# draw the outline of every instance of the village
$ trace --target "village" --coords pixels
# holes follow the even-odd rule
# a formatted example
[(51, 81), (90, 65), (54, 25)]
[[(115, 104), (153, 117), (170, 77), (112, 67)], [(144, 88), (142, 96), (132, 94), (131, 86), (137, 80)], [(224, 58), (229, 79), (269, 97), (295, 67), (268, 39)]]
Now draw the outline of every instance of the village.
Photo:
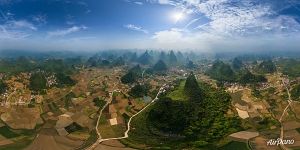
[[(120, 83), (120, 79), (124, 72), (123, 68), (104, 69), (90, 68), (79, 71), (73, 78), (78, 81), (76, 85), (71, 87), (57, 88), (58, 87), (49, 88), (44, 95), (32, 93), (29, 87), (29, 80), (31, 73), (23, 73), (13, 76), (7, 81), (8, 89), (1, 97), (0, 115), (3, 122), (2, 127), (11, 132), (22, 130), (32, 130), (33, 134), (27, 137), (34, 140), (26, 149), (31, 150), (42, 145), (51, 147), (51, 149), (61, 149), (63, 148), (72, 149), (84, 147), (90, 136), (95, 130), (95, 126), (100, 131), (103, 138), (112, 138), (122, 136), (127, 129), (126, 123), (128, 119), (146, 106), (155, 97), (145, 96), (141, 98), (131, 98), (128, 93), (130, 86)], [(163, 83), (172, 83), (174, 77), (185, 74), (182, 70), (178, 72), (174, 71), (174, 76), (156, 76), (148, 77), (138, 82), (148, 82), (151, 86), (150, 92), (154, 93), (161, 87)], [(118, 90), (113, 95), (111, 102), (105, 108), (102, 113), (99, 126), (96, 126), (99, 111), (104, 105), (110, 101), (109, 93), (114, 90)], [(0, 146), (18, 142), (18, 138), (12, 138), (0, 137)], [(56, 80), (53, 76), (46, 77), (48, 86), (55, 84)]]
[[(136, 98), (131, 97), (129, 92), (136, 84), (129, 85), (121, 83), (121, 78), (124, 74), (126, 67), (116, 67), (112, 68), (81, 68), (79, 72), (71, 77), (78, 82), (74, 86), (56, 87), (57, 81), (56, 77), (52, 74), (47, 74), (46, 81), (48, 89), (44, 91), (46, 94), (32, 92), (29, 86), (29, 79), (33, 73), (23, 73), (17, 74), (5, 81), (8, 86), (7, 90), (0, 96), (0, 117), (2, 122), (0, 125), (0, 134), (6, 131), (15, 136), (0, 136), (0, 146), (13, 145), (26, 138), (30, 143), (25, 149), (33, 150), (41, 146), (51, 147), (49, 149), (84, 149), (94, 144), (98, 139), (112, 139), (96, 145), (96, 149), (116, 147), (125, 148), (124, 143), (113, 139), (123, 137), (126, 132), (128, 132), (128, 121), (152, 102), (160, 88), (164, 87), (163, 92), (172, 91), (175, 87), (175, 81), (183, 81), (192, 70), (185, 70), (175, 67), (169, 70), (167, 75), (148, 75), (139, 79), (137, 83), (142, 84), (146, 83), (150, 85), (149, 94)], [(267, 82), (259, 83), (254, 88), (253, 85), (225, 82), (224, 87), (227, 93), (231, 94), (231, 108), (226, 115), (231, 116), (239, 116), (246, 130), (227, 135), (229, 140), (246, 143), (250, 147), (256, 149), (278, 149), (278, 146), (266, 146), (268, 140), (276, 137), (291, 138), (295, 139), (295, 144), (286, 146), (291, 148), (300, 146), (300, 124), (297, 120), (300, 114), (297, 108), (300, 103), (293, 101), (290, 102), (287, 89), (300, 82), (297, 80), (291, 80), (286, 76), (280, 73), (275, 73), (266, 75)], [(200, 70), (195, 70), (195, 77), (200, 81), (208, 84), (217, 89), (217, 81), (209, 77)], [(24, 132), (30, 131), (31, 134), (20, 136)]]

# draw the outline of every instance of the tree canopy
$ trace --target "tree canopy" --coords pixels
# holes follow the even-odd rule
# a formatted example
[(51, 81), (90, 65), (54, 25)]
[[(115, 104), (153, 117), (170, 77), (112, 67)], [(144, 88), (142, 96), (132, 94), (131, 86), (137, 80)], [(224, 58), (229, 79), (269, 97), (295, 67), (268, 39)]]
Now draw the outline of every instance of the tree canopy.
[(30, 78), (30, 82), (29, 87), (30, 89), (37, 92), (41, 92), (43, 90), (47, 88), (47, 81), (44, 74), (40, 72), (38, 72), (33, 74), (32, 74)]
[(262, 75), (256, 75), (252, 74), (249, 70), (245, 70), (242, 74), (241, 72), (241, 75), (238, 80), (238, 82), (243, 83), (241, 84), (254, 83), (265, 82), (268, 80)]
[(168, 67), (167, 66), (163, 60), (159, 60), (153, 67), (153, 71), (156, 72), (163, 72), (167, 71)]
[(291, 98), (294, 100), (300, 100), (300, 84), (297, 84), (296, 87), (295, 85), (291, 91)]
[(145, 85), (138, 84), (136, 85), (130, 89), (129, 94), (131, 96), (135, 98), (142, 97), (148, 94), (150, 88), (149, 85), (145, 84)]
[(131, 84), (135, 82), (136, 82), (137, 79), (141, 77), (142, 71), (142, 67), (141, 69), (140, 65), (136, 65), (136, 66), (130, 69), (126, 74), (121, 77), (121, 82), (124, 84)]
[(207, 74), (214, 79), (218, 80), (219, 81), (234, 81), (235, 79), (235, 74), (233, 70), (231, 69), (230, 65), (224, 63), (224, 62), (217, 60), (219, 61), (214, 62), (214, 63), (211, 68), (207, 71)]
[[(191, 100), (173, 100), (170, 98), (165, 96), (161, 96), (158, 102), (154, 104), (148, 115), (149, 123), (156, 128), (163, 132), (167, 133), (183, 135), (185, 136), (187, 140), (196, 141), (201, 140), (205, 142), (211, 142), (222, 138), (229, 133), (235, 132), (241, 130), (240, 121), (237, 117), (228, 117), (224, 116), (230, 107), (231, 96), (221, 89), (215, 89), (204, 83), (197, 83), (195, 76), (191, 73), (186, 80), (185, 89), (186, 93)], [(200, 93), (203, 92), (201, 95), (201, 103), (194, 103), (194, 93)]]
[(192, 69), (196, 68), (196, 66), (193, 61), (189, 60), (188, 61), (186, 65), (186, 66), (188, 69)]
[(243, 67), (243, 63), (240, 59), (236, 58), (235, 57), (232, 63), (232, 65), (233, 69), (238, 70), (239, 70)]
[(191, 74), (187, 77), (186, 82), (184, 87), (184, 91), (187, 96), (189, 97), (192, 102), (200, 103), (202, 98), (201, 90), (197, 81), (194, 74), (193, 73), (189, 73)]
[(7, 86), (6, 83), (3, 82), (3, 80), (0, 80), (0, 94), (2, 94), (7, 90)]
[(263, 73), (272, 73), (276, 72), (276, 67), (272, 60), (266, 60), (262, 62), (261, 62), (256, 69), (258, 71), (256, 72)]
[(141, 55), (138, 59), (138, 62), (144, 65), (148, 65), (152, 63), (152, 58), (150, 54), (149, 55), (148, 51), (147, 51)]

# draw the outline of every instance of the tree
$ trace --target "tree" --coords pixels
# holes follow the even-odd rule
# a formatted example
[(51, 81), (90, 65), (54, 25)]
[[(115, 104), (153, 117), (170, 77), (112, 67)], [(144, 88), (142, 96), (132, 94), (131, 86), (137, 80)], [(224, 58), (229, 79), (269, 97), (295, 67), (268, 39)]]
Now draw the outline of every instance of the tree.
[(195, 146), (201, 147), (206, 145), (206, 142), (210, 143), (214, 141), (218, 140), (229, 134), (237, 131), (242, 130), (241, 125), (239, 118), (235, 117), (229, 117), (224, 115), (229, 110), (231, 97), (227, 92), (222, 89), (217, 89), (210, 87), (210, 85), (203, 83), (198, 83), (193, 73), (191, 73), (187, 78), (184, 90), (191, 98), (195, 98), (195, 94), (200, 94), (196, 97), (201, 97), (201, 103), (195, 103), (195, 101), (173, 100), (166, 95), (161, 96), (159, 100), (151, 107), (148, 115), (149, 123), (151, 123), (151, 126), (165, 133), (177, 134), (178, 135), (182, 135), (186, 136), (185, 141), (193, 142), (198, 141), (206, 141), (195, 144)]
[(97, 97), (93, 99), (94, 105), (100, 108), (102, 108), (106, 103), (104, 99), (102, 98)]
[(158, 101), (157, 102), (154, 108), (150, 110), (149, 114), (149, 118), (148, 118), (153, 126), (159, 129), (164, 132), (176, 134), (181, 134), (184, 130), (189, 125), (188, 122), (188, 113), (186, 103), (185, 103), (181, 101), (174, 101), (171, 99), (167, 97), (163, 97)]
[(233, 63), (232, 61), (232, 65), (233, 69), (238, 70), (240, 70), (243, 66), (243, 64), (241, 60), (237, 58), (234, 58)]
[(295, 85), (291, 91), (291, 98), (294, 100), (299, 100), (300, 98), (300, 84), (297, 84), (296, 87)]
[(136, 80), (136, 75), (131, 71), (128, 72), (128, 73), (121, 77), (121, 81), (123, 84), (127, 84), (134, 83)]
[(142, 67), (141, 69), (140, 65), (137, 65), (135, 66), (128, 71), (128, 73), (127, 73), (123, 76), (121, 78), (121, 82), (124, 84), (130, 84), (134, 83), (137, 79), (141, 77), (142, 71)]
[(169, 64), (174, 65), (177, 63), (177, 58), (174, 52), (175, 51), (170, 51), (169, 56), (168, 54)]
[(240, 78), (239, 78), (238, 82), (245, 84), (250, 83), (254, 83), (265, 82), (268, 80), (262, 75), (256, 75), (252, 74), (249, 70), (247, 70), (243, 73), (242, 74)]
[(7, 86), (6, 83), (4, 83), (1, 79), (0, 82), (0, 94), (6, 93), (4, 92), (7, 90)]
[(58, 87), (68, 86), (72, 86), (76, 84), (76, 83), (70, 76), (66, 75), (63, 73), (57, 73), (56, 75)]
[(192, 69), (196, 68), (196, 66), (193, 61), (189, 60), (188, 59), (188, 64), (187, 62), (186, 66), (188, 69)]
[(219, 81), (234, 81), (235, 79), (235, 74), (234, 72), (229, 65), (224, 63), (224, 62), (217, 60), (219, 61), (214, 62), (213, 66), (207, 71), (207, 74), (214, 79), (218, 80)]
[(121, 66), (125, 65), (125, 61), (123, 57), (119, 57), (113, 61), (113, 65), (116, 66)]
[(165, 61), (167, 61), (167, 57), (165, 52), (163, 50), (160, 54), (159, 59)]
[(149, 85), (145, 84), (145, 85), (138, 84), (136, 85), (132, 88), (130, 89), (129, 94), (131, 96), (135, 98), (142, 97), (148, 94), (150, 88)]
[(152, 58), (150, 54), (149, 54), (147, 50), (145, 53), (141, 55), (138, 59), (138, 62), (144, 65), (148, 65), (151, 64), (152, 60)]
[(187, 96), (189, 97), (191, 102), (193, 102), (200, 103), (202, 98), (201, 90), (197, 81), (194, 74), (193, 73), (189, 73), (191, 74), (187, 77), (186, 82), (184, 87), (184, 91)]
[(274, 63), (273, 64), (272, 60), (266, 60), (264, 61), (258, 65), (257, 70), (259, 73), (274, 73), (276, 71), (276, 67)]
[(29, 85), (31, 90), (38, 92), (40, 92), (45, 89), (46, 89), (47, 85), (47, 81), (43, 73), (39, 72), (37, 73), (35, 73), (31, 75), (30, 79), (30, 83)]
[(163, 60), (159, 60), (153, 67), (153, 71), (158, 72), (163, 72), (168, 70), (166, 69), (168, 69), (166, 64), (165, 64)]

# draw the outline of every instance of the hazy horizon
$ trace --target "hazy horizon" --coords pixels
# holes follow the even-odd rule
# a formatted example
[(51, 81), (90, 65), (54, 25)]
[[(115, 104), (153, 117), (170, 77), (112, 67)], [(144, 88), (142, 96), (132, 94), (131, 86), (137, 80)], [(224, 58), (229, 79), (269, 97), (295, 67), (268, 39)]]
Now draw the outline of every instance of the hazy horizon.
[(300, 45), (296, 42), (300, 40), (299, 34), (300, 26), (300, 2), (296, 0), (284, 0), (280, 1), (264, 0), (247, 0), (243, 1), (229, 0), (124, 0), (106, 1), (84, 0), (68, 1), (70, 0), (49, 0), (45, 1), (31, 0), (0, 0), (0, 50), (24, 50), (55, 51), (64, 50), (86, 52), (108, 49), (140, 49), (196, 51), (203, 52), (260, 51), (299, 51)]

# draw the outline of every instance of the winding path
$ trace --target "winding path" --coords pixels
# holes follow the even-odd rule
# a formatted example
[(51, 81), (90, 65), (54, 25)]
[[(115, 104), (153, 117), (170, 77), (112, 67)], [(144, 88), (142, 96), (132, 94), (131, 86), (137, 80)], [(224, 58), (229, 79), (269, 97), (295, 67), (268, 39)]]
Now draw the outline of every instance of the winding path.
[(118, 140), (128, 138), (128, 133), (129, 133), (131, 128), (130, 124), (133, 118), (142, 112), (158, 99), (158, 96), (165, 91), (164, 90), (164, 89), (166, 85), (165, 83), (159, 90), (155, 98), (148, 104), (142, 109), (138, 112), (129, 118), (129, 120), (127, 124), (127, 130), (125, 132), (123, 137), (119, 137), (113, 138), (102, 139), (100, 132), (98, 129), (98, 127), (102, 113), (102, 112), (108, 104), (110, 104), (112, 100), (112, 94), (118, 90), (114, 90), (111, 94), (110, 92), (110, 99), (101, 110), (97, 121), (96, 128), (97, 133), (98, 137), (97, 141), (91, 146), (88, 148), (86, 149), (88, 150), (92, 150), (96, 148), (99, 144), (105, 141), (114, 140)]
[[(283, 80), (283, 79), (281, 80), (283, 85), (285, 86), (288, 96), (288, 104), (285, 108), (279, 120), (279, 121), (281, 124), (280, 138), (283, 139), (284, 139), (284, 129), (282, 120), (285, 115), (287, 111), (290, 107), (293, 101), (291, 100), (291, 96), (289, 90), (289, 89)], [(285, 150), (288, 149), (284, 144), (280, 144), (281, 148)]]

